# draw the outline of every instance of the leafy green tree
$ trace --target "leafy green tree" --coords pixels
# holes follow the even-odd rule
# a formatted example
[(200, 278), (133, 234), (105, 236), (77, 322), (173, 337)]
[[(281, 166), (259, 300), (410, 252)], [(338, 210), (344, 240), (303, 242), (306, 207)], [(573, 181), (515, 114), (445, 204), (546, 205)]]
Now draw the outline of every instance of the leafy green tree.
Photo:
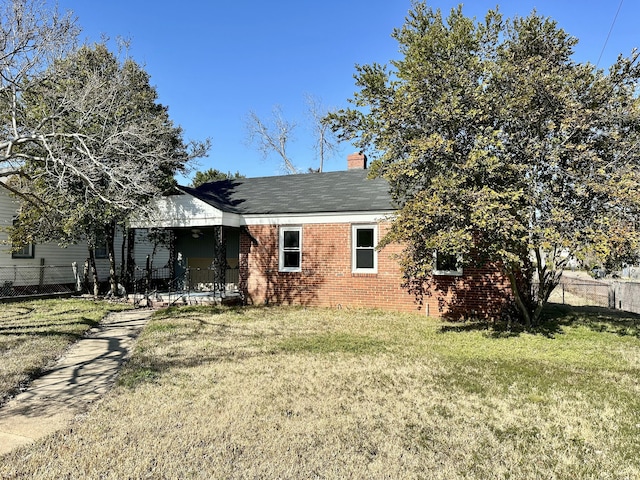
[(222, 180), (233, 179), (245, 178), (245, 176), (241, 174), (237, 171), (234, 173), (229, 172), (225, 173), (219, 170), (212, 168), (202, 171), (196, 171), (192, 180), (191, 184), (193, 187), (197, 187), (205, 183)]
[(640, 112), (636, 86), (639, 78), (638, 53), (622, 57), (606, 72), (571, 59), (576, 41), (552, 20), (535, 14), (504, 20), (498, 11), (489, 11), (483, 22), (463, 16), (462, 6), (452, 10), (447, 19), (422, 3), (414, 3), (404, 25), (392, 32), (400, 47), (401, 59), (390, 62), (390, 67), (376, 64), (357, 66), (356, 82), (359, 90), (351, 101), (354, 106), (326, 117), (343, 140), (350, 140), (374, 157), (373, 173), (388, 179), (399, 208), (390, 231), (381, 244), (398, 241), (405, 245), (402, 263), (407, 283), (428, 281), (436, 253), (460, 256), (464, 265), (492, 263), (498, 265), (510, 282), (514, 303), (527, 328), (540, 322), (542, 310), (570, 258), (582, 258), (588, 252), (596, 252), (603, 263), (615, 259), (634, 260), (638, 253)]
[(56, 135), (43, 144), (32, 146), (33, 151), (22, 163), (13, 188), (24, 198), (39, 199), (24, 203), (20, 213), (19, 227), (14, 233), (15, 241), (25, 237), (71, 244), (85, 239), (89, 245), (91, 260), (96, 245), (106, 242), (110, 266), (111, 292), (117, 292), (114, 239), (117, 226), (125, 226), (130, 214), (145, 208), (148, 201), (174, 186), (173, 174), (183, 171), (190, 158), (203, 155), (209, 146), (207, 142), (184, 145), (181, 130), (173, 125), (168, 115), (167, 108), (157, 102), (157, 93), (150, 84), (148, 74), (129, 57), (122, 61), (103, 44), (82, 47), (72, 54), (53, 63), (47, 76), (52, 80), (43, 82), (22, 96), (25, 111), (29, 113), (28, 124), (35, 125), (45, 123)]

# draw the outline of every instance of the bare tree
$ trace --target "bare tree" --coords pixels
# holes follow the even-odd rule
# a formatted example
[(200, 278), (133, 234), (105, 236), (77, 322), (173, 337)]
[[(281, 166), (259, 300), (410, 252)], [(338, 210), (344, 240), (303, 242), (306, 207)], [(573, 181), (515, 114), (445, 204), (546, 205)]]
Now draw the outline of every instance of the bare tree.
[(6, 0), (0, 8), (0, 167), (5, 175), (15, 173), (26, 159), (32, 158), (35, 146), (40, 146), (56, 132), (47, 131), (47, 119), (44, 118), (34, 124), (29, 117), (30, 112), (24, 109), (23, 98), (31, 89), (47, 80), (47, 69), (55, 59), (60, 58), (73, 49), (79, 31), (75, 24), (75, 19), (69, 14), (62, 16), (54, 9), (49, 8), (45, 0)]
[[(283, 171), (293, 174), (302, 172), (294, 164), (287, 152), (287, 147), (292, 137), (292, 132), (297, 125), (284, 119), (280, 106), (274, 106), (270, 122), (263, 121), (254, 111), (250, 111), (246, 119), (246, 127), (250, 144), (255, 144), (265, 159), (274, 152), (281, 158)], [(326, 158), (337, 151), (337, 139), (329, 125), (324, 120), (331, 111), (323, 105), (320, 99), (310, 94), (305, 94), (306, 114), (314, 141), (313, 145), (318, 163), (318, 168), (309, 167), (308, 172), (322, 172)]]
[(299, 172), (290, 158), (286, 150), (296, 124), (283, 118), (282, 111), (279, 106), (274, 106), (272, 112), (272, 117), (269, 123), (265, 122), (253, 111), (249, 112), (246, 119), (246, 127), (250, 144), (255, 144), (265, 159), (271, 154), (275, 153), (281, 158), (282, 162), (281, 167), (288, 173), (294, 174)]
[(322, 101), (317, 97), (310, 94), (305, 94), (305, 101), (307, 105), (307, 114), (311, 123), (311, 128), (314, 138), (314, 148), (319, 163), (318, 172), (323, 172), (325, 158), (337, 152), (337, 139), (329, 124), (323, 120), (330, 112), (329, 108), (323, 105)]
[(0, 7), (0, 175), (6, 178), (0, 184), (24, 200), (19, 217), (19, 226), (11, 233), (12, 241), (19, 242), (54, 240), (62, 244), (86, 240), (91, 248), (106, 239), (111, 261), (111, 284), (115, 292), (115, 278), (113, 236), (116, 225), (123, 224), (130, 213), (144, 207), (146, 202), (172, 185), (174, 172), (182, 170), (190, 158), (201, 156), (208, 150), (208, 141), (183, 144), (181, 129), (173, 126), (163, 105), (158, 104), (156, 90), (150, 86), (148, 74), (128, 57), (123, 61), (110, 53), (104, 43), (92, 47), (76, 48), (77, 29), (73, 18), (68, 14), (62, 16), (44, 0), (6, 0)]
[(108, 50), (105, 44), (98, 44), (92, 47), (84, 47), (63, 60), (57, 61), (53, 67), (55, 81), (45, 82), (24, 97), (24, 103), (35, 123), (46, 123), (53, 136), (44, 140), (25, 163), (23, 170), (32, 179), (46, 177), (60, 189), (71, 188), (85, 197), (95, 197), (101, 202), (119, 210), (129, 210), (141, 207), (141, 199), (149, 198), (166, 189), (175, 171), (183, 169), (188, 158), (202, 156), (209, 144), (193, 142), (188, 146), (183, 144), (180, 128), (174, 126), (168, 116), (166, 107), (157, 103), (157, 92), (150, 85), (148, 74), (131, 59), (121, 60)]
[(208, 141), (183, 144), (181, 129), (173, 125), (164, 106), (157, 102), (157, 91), (150, 85), (148, 74), (129, 57), (122, 61), (101, 43), (91, 47), (84, 46), (50, 67), (52, 81), (44, 81), (23, 96), (22, 102), (32, 124), (45, 123), (53, 135), (32, 146), (10, 186), (15, 192), (32, 201), (22, 206), (16, 240), (29, 237), (66, 243), (86, 240), (91, 248), (105, 242), (110, 260), (110, 276), (112, 291), (117, 291), (115, 263), (114, 236), (117, 225), (124, 225), (129, 215), (144, 208), (149, 201), (172, 187), (174, 173), (183, 170), (190, 159), (206, 154)]
[[(82, 186), (86, 198), (96, 196), (102, 203), (113, 205), (117, 208), (138, 206), (140, 197), (150, 195), (151, 176), (161, 177), (182, 161), (184, 156), (200, 156), (208, 146), (207, 142), (182, 145), (180, 128), (175, 128), (180, 146), (168, 134), (166, 107), (156, 104), (156, 90), (136, 87), (148, 83), (148, 75), (127, 56), (122, 62), (107, 51), (104, 40), (94, 48), (76, 46), (77, 29), (74, 20), (69, 14), (62, 16), (44, 0), (7, 0), (0, 9), (0, 167), (2, 176), (14, 178), (14, 182), (0, 182), (5, 187), (33, 204), (46, 203), (49, 196), (43, 195), (36, 198), (35, 191), (24, 188), (25, 182), (17, 182), (15, 177), (22, 177), (32, 184), (46, 177), (42, 184), (55, 189), (64, 189), (72, 184), (75, 190)], [(135, 169), (121, 158), (135, 159), (138, 165)], [(141, 104), (155, 105), (134, 113)]]

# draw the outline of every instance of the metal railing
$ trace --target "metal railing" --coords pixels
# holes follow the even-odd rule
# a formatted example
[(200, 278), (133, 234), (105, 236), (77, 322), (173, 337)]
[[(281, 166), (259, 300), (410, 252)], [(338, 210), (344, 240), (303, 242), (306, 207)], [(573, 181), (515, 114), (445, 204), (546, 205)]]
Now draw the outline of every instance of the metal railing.
[(237, 291), (239, 282), (239, 268), (226, 268), (224, 276), (224, 282), (221, 281), (216, 269), (188, 268), (172, 278), (171, 271), (168, 267), (149, 269), (136, 269), (131, 293), (138, 294), (148, 294), (160, 292), (168, 293), (191, 292), (200, 292), (227, 293)]
[(237, 288), (239, 281), (239, 272), (238, 268), (233, 269), (229, 268), (225, 269), (223, 282), (215, 269), (188, 268), (185, 273), (186, 283), (186, 287), (192, 291), (228, 291)]

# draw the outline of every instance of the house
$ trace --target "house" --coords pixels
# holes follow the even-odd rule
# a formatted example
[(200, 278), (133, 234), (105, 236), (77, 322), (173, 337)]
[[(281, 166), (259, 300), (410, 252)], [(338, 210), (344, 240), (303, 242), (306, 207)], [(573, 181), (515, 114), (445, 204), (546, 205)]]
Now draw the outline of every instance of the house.
[[(0, 297), (17, 296), (68, 291), (76, 290), (77, 275), (82, 275), (85, 261), (89, 255), (86, 243), (70, 245), (63, 248), (55, 243), (30, 244), (18, 251), (12, 251), (8, 238), (7, 228), (11, 227), (19, 208), (19, 200), (11, 195), (6, 189), (0, 187)], [(137, 234), (134, 250), (134, 259), (139, 268), (145, 268), (147, 256), (153, 255), (153, 244), (147, 238), (143, 230)], [(109, 267), (105, 248), (96, 249), (96, 266), (100, 282), (107, 282), (109, 273)], [(168, 248), (156, 248), (154, 261), (156, 265), (165, 265), (169, 259)], [(116, 246), (122, 245), (124, 237), (120, 231), (116, 237)], [(72, 268), (75, 262), (77, 269)]]
[(223, 269), (225, 288), (240, 290), (249, 304), (289, 304), (340, 307), (372, 307), (405, 311), (423, 311), (432, 316), (450, 315), (458, 317), (499, 315), (509, 295), (509, 287), (497, 270), (490, 268), (460, 271), (443, 268), (421, 289), (426, 295), (419, 297), (405, 287), (396, 256), (402, 249), (402, 245), (390, 245), (377, 250), (377, 244), (387, 231), (394, 209), (386, 179), (368, 179), (365, 154), (348, 155), (348, 169), (344, 171), (216, 181), (195, 188), (181, 187), (177, 193), (158, 200), (152, 212), (133, 224), (139, 227), (167, 228), (174, 232), (176, 270), (213, 271)]

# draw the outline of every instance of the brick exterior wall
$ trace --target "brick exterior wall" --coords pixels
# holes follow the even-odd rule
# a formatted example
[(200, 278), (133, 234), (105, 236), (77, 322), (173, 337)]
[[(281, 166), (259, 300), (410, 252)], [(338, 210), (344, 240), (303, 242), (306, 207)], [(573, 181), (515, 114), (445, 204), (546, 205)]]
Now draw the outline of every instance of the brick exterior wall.
[(499, 269), (491, 266), (486, 266), (482, 268), (465, 268), (463, 276), (433, 276), (429, 282), (422, 286), (424, 292), (425, 306), (428, 315), (456, 319), (489, 318), (500, 318), (512, 299), (511, 289), (508, 279), (501, 273)]
[[(374, 274), (352, 273), (351, 224), (346, 223), (302, 225), (302, 272), (279, 272), (278, 253), (279, 225), (252, 225), (245, 228), (240, 239), (240, 287), (250, 304), (286, 304), (333, 307), (367, 307), (410, 312), (422, 311), (429, 315), (458, 318), (499, 316), (510, 290), (508, 284), (496, 269), (467, 270), (462, 277), (433, 277), (432, 281), (419, 287), (424, 294), (420, 299), (403, 287), (403, 278), (395, 256), (401, 251), (401, 245), (390, 245), (378, 251), (378, 272)], [(378, 234), (380, 239), (385, 233), (388, 225), (380, 224)]]

